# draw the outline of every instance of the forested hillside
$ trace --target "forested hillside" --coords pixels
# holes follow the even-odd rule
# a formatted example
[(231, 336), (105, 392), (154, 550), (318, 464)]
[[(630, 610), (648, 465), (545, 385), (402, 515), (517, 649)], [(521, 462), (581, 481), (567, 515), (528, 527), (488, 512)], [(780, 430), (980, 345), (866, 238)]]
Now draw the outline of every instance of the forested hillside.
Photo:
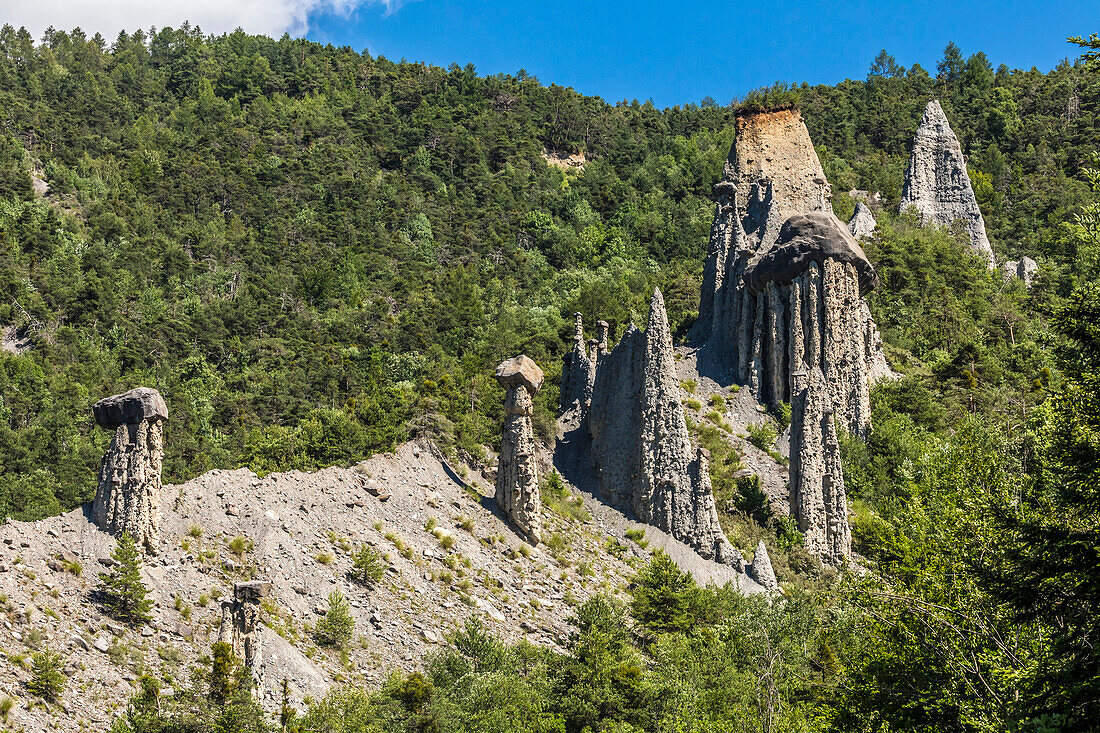
[[(490, 367), (522, 351), (547, 368), (547, 385), (536, 399), (535, 430), (552, 441), (560, 359), (572, 335), (572, 312), (609, 321), (615, 334), (643, 319), (655, 284), (665, 295), (674, 334), (684, 339), (694, 319), (716, 183), (731, 143), (735, 101), (659, 109), (648, 103), (611, 103), (519, 74), (482, 77), (472, 67), (440, 69), (302, 41), (233, 34), (211, 38), (190, 27), (104, 38), (51, 31), (41, 43), (6, 25), (0, 33), (0, 272), (0, 515), (33, 520), (89, 501), (108, 435), (90, 419), (93, 401), (136, 385), (155, 386), (167, 400), (165, 481), (183, 480), (213, 468), (247, 466), (259, 472), (346, 464), (420, 434), (475, 460), (499, 440), (502, 395)], [(880, 194), (879, 228), (865, 247), (883, 282), (869, 299), (894, 369), (905, 377), (876, 388), (871, 439), (844, 439), (844, 473), (854, 512), (853, 541), (873, 574), (838, 574), (797, 558), (798, 537), (736, 489), (743, 517), (774, 548), (788, 603), (772, 606), (692, 584), (658, 558), (638, 577), (630, 636), (626, 610), (603, 598), (582, 607), (569, 656), (499, 644), (471, 627), (421, 675), (393, 680), (379, 697), (339, 692), (309, 712), (308, 729), (345, 730), (449, 730), (444, 721), (479, 721), (475, 692), (510, 702), (510, 719), (455, 730), (1086, 730), (1098, 714), (1096, 540), (1100, 269), (1100, 76), (1095, 58), (1068, 61), (1051, 71), (995, 69), (981, 52), (966, 58), (951, 44), (934, 71), (902, 68), (884, 51), (864, 78), (830, 86), (776, 86), (738, 102), (783, 99), (799, 104), (845, 220), (853, 210), (852, 188)], [(1007, 282), (962, 248), (957, 233), (927, 230), (897, 210), (908, 149), (924, 104), (939, 97), (969, 159), (971, 178), (998, 257), (1032, 256), (1042, 267), (1034, 288)], [(160, 705), (138, 696), (136, 717)], [(739, 708), (714, 691), (736, 690)], [(731, 632), (728, 619), (753, 619)]]
[[(518, 74), (483, 78), (472, 69), (402, 63), (287, 38), (278, 41), (241, 34), (208, 38), (189, 28), (105, 40), (57, 31), (40, 44), (9, 27), (0, 33), (3, 276), (0, 321), (31, 337), (35, 347), (20, 359), (5, 356), (0, 471), (14, 479), (2, 502), (16, 516), (34, 518), (89, 499), (94, 468), (107, 437), (92, 430), (89, 402), (130, 385), (155, 384), (172, 404), (166, 475), (175, 481), (209, 469), (245, 464), (261, 470), (349, 461), (425, 430), (474, 454), (497, 435), (498, 396), (485, 367), (522, 350), (546, 365), (557, 364), (572, 311), (606, 319), (618, 330), (644, 313), (643, 296), (660, 283), (677, 324), (691, 318), (710, 213), (709, 194), (729, 146), (731, 108), (708, 103), (664, 110), (636, 102), (612, 104)], [(854, 187), (883, 191), (889, 209), (899, 195), (906, 148), (925, 98), (943, 96), (972, 157), (979, 195), (1000, 253), (1030, 252), (1057, 267), (1071, 256), (1061, 224), (1087, 192), (1078, 170), (1095, 137), (1097, 83), (1077, 62), (1050, 73), (993, 71), (980, 53), (965, 61), (949, 47), (937, 77), (879, 58), (867, 80), (801, 90), (806, 117), (838, 193)], [(586, 154), (584, 170), (549, 167), (543, 152)], [(885, 320), (904, 347), (913, 327), (898, 315)], [(33, 195), (32, 175), (50, 186), (44, 199)], [(938, 263), (916, 260), (905, 267), (934, 268)]]

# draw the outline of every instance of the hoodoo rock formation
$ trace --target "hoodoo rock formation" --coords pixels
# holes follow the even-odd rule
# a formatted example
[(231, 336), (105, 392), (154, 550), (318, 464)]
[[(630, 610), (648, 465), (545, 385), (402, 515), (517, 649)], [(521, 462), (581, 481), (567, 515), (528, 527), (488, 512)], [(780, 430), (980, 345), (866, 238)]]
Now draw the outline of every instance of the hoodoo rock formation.
[(161, 472), (163, 456), (163, 424), (168, 416), (166, 404), (157, 390), (143, 387), (100, 400), (92, 407), (96, 423), (114, 433), (111, 444), (101, 463), (98, 485), (93, 505), (93, 519), (100, 528), (115, 535), (129, 533), (141, 548), (154, 555), (157, 551), (160, 517)]
[(957, 221), (962, 221), (969, 235), (970, 247), (993, 267), (995, 263), (994, 254), (988, 239), (983, 217), (977, 203), (968, 174), (966, 161), (957, 138), (948, 121), (938, 100), (932, 100), (926, 106), (917, 130), (904, 182), (900, 210), (916, 209), (925, 225), (951, 227)]
[(262, 675), (263, 659), (260, 629), (261, 599), (269, 595), (271, 587), (270, 581), (249, 581), (234, 584), (233, 599), (222, 602), (222, 616), (218, 640), (231, 646), (235, 656), (242, 661), (252, 674), (258, 685), (262, 686)]
[(559, 405), (562, 413), (574, 408), (585, 411), (590, 401), (597, 362), (595, 355), (591, 356), (585, 343), (582, 314), (578, 312), (574, 314), (575, 327), (572, 351), (564, 356), (560, 386)]
[(539, 491), (535, 439), (531, 422), (532, 398), (541, 388), (544, 378), (543, 371), (527, 356), (522, 355), (503, 361), (495, 370), (495, 378), (506, 389), (505, 416), (495, 489), (496, 502), (512, 524), (532, 543), (537, 544), (541, 537), (541, 503)]
[(863, 201), (858, 201), (856, 205), (854, 214), (848, 224), (849, 231), (857, 241), (866, 237), (870, 237), (877, 225), (877, 223), (871, 210)]
[(606, 500), (631, 507), (639, 521), (651, 524), (692, 547), (703, 557), (744, 569), (742, 557), (722, 533), (711, 487), (708, 452), (692, 447), (674, 373), (674, 351), (663, 298), (658, 289), (652, 297), (646, 331), (630, 326), (614, 349), (602, 359), (597, 370), (587, 417), (592, 451), (601, 490)]
[(817, 365), (808, 369), (802, 368), (792, 374), (795, 392), (793, 397), (789, 472), (791, 513), (804, 537), (805, 547), (824, 562), (835, 565), (841, 564), (851, 553), (851, 539), (839, 444), (835, 424), (834, 404), (825, 376)]
[(705, 356), (733, 381), (749, 385), (759, 400), (774, 405), (791, 400), (790, 367), (801, 363), (818, 364), (826, 374), (848, 431), (863, 435), (868, 430), (870, 413), (868, 381), (872, 374), (888, 373), (877, 330), (861, 297), (878, 282), (874, 270), (848, 229), (828, 209), (829, 188), (806, 129), (797, 111), (745, 115), (737, 119), (737, 135), (722, 181), (715, 188), (717, 202), (694, 337), (706, 340)]

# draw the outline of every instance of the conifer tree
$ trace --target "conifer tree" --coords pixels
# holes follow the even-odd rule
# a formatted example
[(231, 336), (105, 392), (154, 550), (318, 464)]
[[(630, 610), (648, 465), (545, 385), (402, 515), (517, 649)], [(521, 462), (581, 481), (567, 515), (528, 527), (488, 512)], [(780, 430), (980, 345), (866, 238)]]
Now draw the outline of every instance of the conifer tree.
[(110, 570), (99, 575), (99, 584), (97, 589), (103, 604), (110, 614), (127, 624), (136, 625), (151, 620), (150, 611), (153, 605), (152, 600), (147, 597), (149, 592), (141, 579), (140, 570), (142, 561), (140, 552), (132, 536), (128, 533), (123, 533), (119, 539), (116, 547), (111, 556), (115, 564)]

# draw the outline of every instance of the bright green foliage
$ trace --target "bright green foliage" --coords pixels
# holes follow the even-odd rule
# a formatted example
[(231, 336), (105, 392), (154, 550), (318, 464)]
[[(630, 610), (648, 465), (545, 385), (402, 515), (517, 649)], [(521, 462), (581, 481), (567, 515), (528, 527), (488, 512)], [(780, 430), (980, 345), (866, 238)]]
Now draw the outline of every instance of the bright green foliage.
[(352, 567), (348, 575), (355, 581), (369, 588), (374, 587), (381, 579), (387, 567), (387, 563), (379, 552), (364, 543), (353, 557)]
[(31, 677), (27, 684), (28, 690), (33, 694), (47, 701), (54, 702), (58, 700), (63, 692), (67, 679), (62, 670), (64, 663), (60, 655), (51, 651), (48, 646), (32, 655), (31, 664)]
[(106, 572), (100, 574), (96, 591), (106, 610), (119, 620), (132, 625), (148, 622), (151, 618), (150, 612), (154, 602), (147, 597), (149, 592), (140, 575), (142, 555), (130, 533), (123, 533), (118, 539), (116, 547), (111, 556), (114, 562), (113, 566)]
[(694, 625), (692, 610), (694, 583), (690, 575), (681, 570), (667, 554), (658, 549), (634, 579), (633, 598), (631, 606), (631, 614), (644, 629), (655, 635), (666, 633), (690, 633)]
[(274, 730), (261, 707), (252, 697), (252, 677), (233, 653), (230, 645), (219, 642), (212, 645), (210, 656), (202, 659), (192, 672), (190, 684), (178, 685), (174, 695), (162, 695), (160, 679), (146, 675), (142, 676), (139, 691), (132, 697), (125, 713), (116, 720), (111, 733), (266, 733)]
[(1029, 694), (1022, 707), (1030, 714), (1062, 713), (1078, 724), (1100, 718), (1100, 661), (1093, 641), (1100, 637), (1100, 280), (1081, 284), (1054, 321), (1066, 341), (1060, 364), (1066, 381), (1032, 421), (1040, 464), (1035, 484), (1022, 500), (1006, 504), (997, 517), (1008, 534), (1001, 555), (990, 571), (990, 582), (994, 591), (1014, 608), (1022, 624), (1042, 623), (1050, 637), (1050, 648), (1030, 677)]
[(318, 643), (322, 645), (342, 649), (350, 642), (354, 633), (355, 623), (354, 618), (351, 614), (349, 603), (339, 590), (333, 590), (328, 597), (328, 608), (324, 616), (318, 621), (315, 632)]

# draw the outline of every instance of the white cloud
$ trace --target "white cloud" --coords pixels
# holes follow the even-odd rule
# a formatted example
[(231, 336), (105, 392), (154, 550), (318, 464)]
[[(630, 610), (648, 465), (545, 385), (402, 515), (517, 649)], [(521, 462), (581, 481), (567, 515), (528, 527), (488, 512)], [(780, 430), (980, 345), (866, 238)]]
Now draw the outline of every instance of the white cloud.
[(151, 27), (179, 27), (185, 21), (198, 26), (206, 33), (230, 32), (239, 27), (252, 34), (261, 34), (278, 37), (286, 32), (297, 37), (308, 32), (311, 14), (332, 13), (348, 16), (360, 6), (373, 5), (385, 6), (387, 13), (396, 9), (403, 0), (5, 0), (0, 6), (0, 25), (7, 23), (17, 28), (24, 25), (37, 39), (48, 26), (67, 31), (79, 26), (88, 36), (98, 32), (111, 42), (122, 29), (132, 32), (139, 29), (147, 30)]

